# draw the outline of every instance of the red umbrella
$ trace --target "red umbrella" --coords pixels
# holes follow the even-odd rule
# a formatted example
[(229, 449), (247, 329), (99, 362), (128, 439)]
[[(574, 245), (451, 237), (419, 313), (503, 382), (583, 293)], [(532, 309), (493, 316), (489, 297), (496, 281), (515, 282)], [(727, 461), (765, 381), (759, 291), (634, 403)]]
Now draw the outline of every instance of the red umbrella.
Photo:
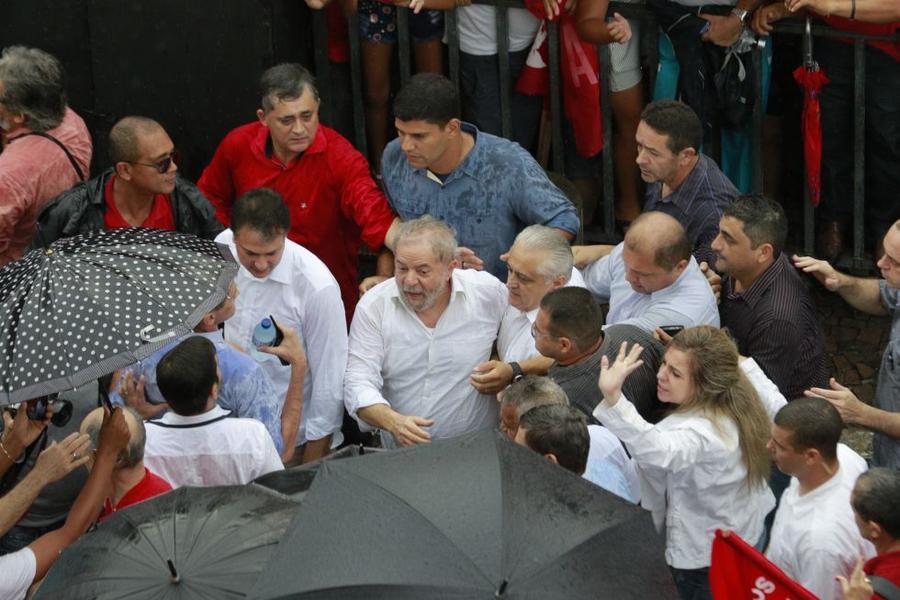
[(804, 144), (804, 152), (810, 201), (814, 207), (819, 205), (821, 191), (821, 163), (822, 141), (821, 135), (819, 93), (824, 85), (831, 82), (813, 58), (812, 53), (812, 38), (810, 17), (807, 17), (804, 35), (804, 64), (794, 70), (793, 76), (804, 92), (804, 104), (802, 114), (802, 124)]

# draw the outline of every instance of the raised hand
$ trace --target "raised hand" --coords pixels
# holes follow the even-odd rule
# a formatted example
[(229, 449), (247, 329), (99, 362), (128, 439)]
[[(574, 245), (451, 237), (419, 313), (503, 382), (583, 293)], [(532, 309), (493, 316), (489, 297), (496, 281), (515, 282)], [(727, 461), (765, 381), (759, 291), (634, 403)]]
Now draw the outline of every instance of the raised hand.
[(644, 349), (640, 344), (634, 344), (629, 351), (627, 348), (628, 342), (623, 342), (619, 350), (616, 360), (611, 365), (606, 355), (601, 358), (601, 368), (598, 385), (604, 399), (610, 406), (614, 406), (621, 397), (621, 389), (626, 378), (644, 363), (639, 357)]

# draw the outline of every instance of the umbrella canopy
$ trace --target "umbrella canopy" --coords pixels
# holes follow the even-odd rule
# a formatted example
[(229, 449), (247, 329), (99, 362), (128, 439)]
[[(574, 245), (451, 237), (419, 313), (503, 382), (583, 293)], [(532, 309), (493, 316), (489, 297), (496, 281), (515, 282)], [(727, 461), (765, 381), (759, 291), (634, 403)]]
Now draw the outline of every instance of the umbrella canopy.
[(649, 513), (556, 466), (494, 432), (481, 432), (414, 448), (323, 463), (289, 531), (248, 597), (256, 599), (296, 598), (391, 599), (453, 598), (457, 599), (650, 598), (675, 597), (674, 585), (664, 559), (664, 542), (653, 529)]
[(822, 136), (820, 120), (821, 112), (819, 98), (819, 94), (823, 86), (831, 82), (813, 58), (812, 49), (812, 42), (811, 21), (807, 16), (804, 37), (804, 64), (796, 68), (793, 72), (793, 77), (803, 91), (804, 101), (801, 118), (804, 146), (804, 159), (807, 175), (807, 185), (810, 201), (814, 207), (819, 205), (821, 192), (821, 170)]
[(247, 590), (254, 582), (293, 518), (299, 503), (255, 485), (200, 488), (184, 487), (119, 511), (64, 552), (48, 574), (35, 597), (49, 599), (100, 599), (127, 598), (131, 600), (150, 599), (198, 599), (221, 600), (244, 597)]
[(173, 339), (189, 333), (200, 319), (224, 299), (229, 285), (238, 268), (227, 247), (189, 235), (152, 229), (118, 229), (57, 240), (46, 249), (36, 250), (0, 271), (0, 406), (70, 389), (140, 360)]

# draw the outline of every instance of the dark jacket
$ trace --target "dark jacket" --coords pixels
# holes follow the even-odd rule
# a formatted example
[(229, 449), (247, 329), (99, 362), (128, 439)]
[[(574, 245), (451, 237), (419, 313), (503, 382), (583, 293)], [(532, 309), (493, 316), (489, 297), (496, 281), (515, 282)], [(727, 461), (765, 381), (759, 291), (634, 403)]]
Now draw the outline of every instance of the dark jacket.
[[(97, 177), (77, 185), (56, 197), (42, 211), (38, 218), (38, 228), (31, 246), (39, 247), (64, 237), (105, 229), (104, 214), (106, 210), (105, 189), (113, 170), (109, 169)], [(224, 228), (215, 217), (215, 209), (194, 184), (176, 175), (175, 189), (169, 194), (176, 230), (212, 240)]]

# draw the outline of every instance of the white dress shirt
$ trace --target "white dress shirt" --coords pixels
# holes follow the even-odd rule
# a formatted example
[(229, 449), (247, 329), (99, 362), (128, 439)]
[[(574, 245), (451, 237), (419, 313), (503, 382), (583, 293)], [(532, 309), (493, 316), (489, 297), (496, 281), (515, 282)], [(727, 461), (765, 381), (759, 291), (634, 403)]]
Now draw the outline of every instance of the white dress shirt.
[(37, 566), (36, 557), (30, 548), (26, 547), (20, 550), (0, 557), (0, 598), (7, 600), (24, 600), (29, 589), (34, 581)]
[(606, 325), (623, 324), (632, 324), (652, 333), (656, 327), (668, 325), (681, 325), (687, 328), (706, 324), (720, 327), (718, 307), (711, 288), (693, 256), (685, 269), (672, 285), (651, 294), (644, 294), (635, 291), (625, 278), (625, 267), (622, 255), (624, 242), (616, 246), (610, 254), (587, 266), (582, 272), (587, 287), (602, 303), (609, 302), (609, 312), (606, 318)]
[[(435, 424), (427, 429), (434, 439), (446, 438), (473, 431), (496, 428), (498, 421), (498, 406), (494, 396), (480, 394), (468, 381), (475, 366), (490, 359), (492, 349), (507, 302), (506, 286), (487, 272), (455, 269), (452, 273), (450, 302), (433, 328), (426, 327), (414, 312), (404, 304), (394, 278), (379, 284), (364, 295), (357, 306), (350, 330), (349, 355), (345, 380), (345, 401), (348, 411), (357, 419), (364, 431), (372, 428), (357, 416), (359, 409), (377, 404), (387, 404), (399, 413), (433, 419)], [(382, 441), (388, 449), (397, 446), (393, 436), (383, 435)]]
[(584, 478), (601, 487), (637, 505), (640, 499), (640, 481), (633, 460), (629, 457), (621, 443), (608, 429), (599, 425), (587, 425), (590, 439), (590, 446)]
[(229, 417), (230, 412), (217, 406), (210, 411), (194, 416), (180, 416), (171, 411), (158, 420), (146, 422), (145, 466), (175, 487), (191, 486), (242, 485), (270, 472), (284, 469), (270, 435), (262, 424), (254, 419)]
[[(286, 325), (298, 331), (306, 354), (307, 362), (303, 391), (303, 407), (297, 445), (333, 434), (332, 446), (341, 442), (340, 430), (343, 418), (343, 378), (346, 367), (347, 347), (346, 317), (337, 282), (326, 266), (313, 254), (298, 244), (286, 239), (282, 260), (265, 279), (257, 279), (241, 265), (235, 281), (239, 290), (235, 315), (225, 323), (225, 340), (249, 353), (253, 330), (262, 319), (270, 315), (280, 324)], [(283, 401), (289, 385), (291, 367), (282, 365), (277, 357), (269, 356), (261, 363), (272, 380), (276, 392)], [(230, 228), (217, 236), (216, 241), (228, 245), (237, 256)]]
[[(747, 470), (742, 460), (736, 424), (729, 419), (720, 419), (718, 426), (709, 419), (696, 413), (674, 413), (653, 426), (642, 419), (633, 405), (624, 396), (611, 408), (604, 399), (594, 411), (594, 416), (623, 441), (636, 463), (641, 481), (641, 505), (652, 512), (655, 523), (660, 530), (665, 523), (667, 564), (678, 569), (697, 569), (709, 566), (715, 529), (729, 529), (754, 544), (762, 536), (765, 516), (775, 505), (775, 499), (767, 483), (759, 483), (751, 488), (747, 485)], [(760, 384), (761, 369), (750, 373), (745, 362), (740, 365), (760, 395), (770, 392), (768, 387)]]
[[(509, 304), (503, 316), (497, 341), (498, 356), (502, 362), (520, 361), (539, 356), (531, 330), (533, 324), (539, 311), (539, 306), (529, 311), (522, 311)], [(564, 287), (586, 287), (581, 273), (573, 267), (571, 277)]]
[(839, 575), (849, 578), (860, 556), (869, 558), (875, 555), (874, 547), (862, 538), (856, 525), (850, 501), (851, 493), (857, 477), (868, 468), (865, 460), (846, 445), (839, 444), (837, 450), (839, 469), (828, 481), (813, 490), (800, 496), (798, 478), (792, 477), (789, 486), (782, 495), (772, 528), (770, 542), (766, 555), (787, 574), (823, 600), (837, 600), (842, 597), (840, 585), (834, 579)]

